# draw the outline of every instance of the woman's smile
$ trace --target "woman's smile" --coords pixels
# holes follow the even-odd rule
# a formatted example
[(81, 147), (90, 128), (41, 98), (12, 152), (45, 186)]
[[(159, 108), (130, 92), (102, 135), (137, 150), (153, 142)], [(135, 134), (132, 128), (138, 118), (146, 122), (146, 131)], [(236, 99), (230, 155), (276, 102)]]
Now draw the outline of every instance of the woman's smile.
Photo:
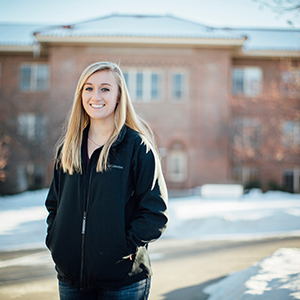
[(98, 108), (96, 109), (102, 108), (106, 105), (104, 104), (91, 104), (89, 105), (93, 107), (94, 108)]

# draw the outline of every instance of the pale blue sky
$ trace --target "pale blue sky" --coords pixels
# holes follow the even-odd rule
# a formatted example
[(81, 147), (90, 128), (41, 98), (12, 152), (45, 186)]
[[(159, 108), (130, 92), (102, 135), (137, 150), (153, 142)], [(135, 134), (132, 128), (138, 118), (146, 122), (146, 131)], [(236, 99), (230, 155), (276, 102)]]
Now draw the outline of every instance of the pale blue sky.
[[(170, 14), (182, 18), (213, 26), (281, 28), (292, 27), (286, 23), (290, 16), (286, 15), (279, 16), (266, 7), (261, 9), (259, 4), (251, 0), (163, 0), (152, 0), (148, 1), (138, 0), (0, 0), (0, 23), (5, 23), (9, 22), (18, 23), (33, 23), (68, 24), (112, 14), (112, 13), (127, 14), (156, 14), (161, 15)], [(298, 29), (300, 26), (300, 21), (294, 18), (293, 21)]]

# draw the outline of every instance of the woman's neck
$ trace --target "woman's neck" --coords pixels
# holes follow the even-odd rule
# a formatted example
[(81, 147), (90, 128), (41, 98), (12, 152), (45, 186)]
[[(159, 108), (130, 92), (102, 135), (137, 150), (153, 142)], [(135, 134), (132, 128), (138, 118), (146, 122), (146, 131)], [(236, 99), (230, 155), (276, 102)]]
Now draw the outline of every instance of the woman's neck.
[(99, 122), (91, 120), (90, 125), (88, 136), (89, 138), (94, 144), (99, 146), (104, 145), (111, 135), (114, 129), (114, 124)]

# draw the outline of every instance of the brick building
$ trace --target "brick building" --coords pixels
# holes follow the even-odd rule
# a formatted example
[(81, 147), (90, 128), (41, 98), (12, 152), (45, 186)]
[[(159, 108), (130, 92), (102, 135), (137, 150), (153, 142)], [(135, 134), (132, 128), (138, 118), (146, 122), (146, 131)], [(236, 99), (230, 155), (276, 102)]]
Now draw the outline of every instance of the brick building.
[(169, 16), (148, 16), (112, 15), (94, 20), (66, 26), (10, 25), (0, 23), (0, 138), (2, 157), (0, 152), (0, 194), (18, 192), (28, 189), (48, 186), (52, 176), (53, 148), (60, 135), (62, 124), (71, 105), (76, 85), (81, 72), (89, 63), (106, 60), (119, 63), (124, 73), (133, 102), (138, 114), (148, 121), (154, 130), (161, 152), (163, 166), (168, 187), (172, 189), (188, 189), (207, 183), (246, 183), (252, 179), (260, 180), (266, 190), (269, 182), (299, 193), (300, 163), (299, 88), (297, 84), (300, 62), (300, 30), (226, 29), (214, 28)]

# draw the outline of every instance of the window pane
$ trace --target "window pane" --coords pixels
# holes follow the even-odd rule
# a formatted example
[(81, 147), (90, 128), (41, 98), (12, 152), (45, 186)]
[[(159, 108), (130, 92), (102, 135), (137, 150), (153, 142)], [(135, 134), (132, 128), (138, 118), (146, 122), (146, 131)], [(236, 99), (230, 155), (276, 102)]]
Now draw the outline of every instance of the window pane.
[(285, 172), (284, 170), (283, 177), (283, 185), (285, 190), (291, 192), (295, 191), (294, 190), (294, 172), (291, 170), (286, 170)]
[(176, 149), (172, 149), (169, 154), (168, 157), (168, 175), (170, 180), (174, 182), (182, 182), (186, 179), (187, 171), (187, 159), (186, 154), (184, 150)]
[(31, 114), (21, 114), (18, 118), (18, 130), (19, 134), (25, 137), (29, 140), (33, 140), (35, 139), (36, 129), (36, 120), (35, 115)]
[(158, 99), (160, 95), (159, 96), (160, 90), (160, 75), (156, 73), (152, 73), (151, 76), (151, 99)]
[(234, 121), (233, 136), (233, 141), (236, 146), (242, 146), (243, 148), (247, 148), (249, 147), (253, 149), (257, 149), (260, 145), (261, 126), (258, 120), (250, 119), (244, 118), (246, 119), (235, 119)]
[(136, 76), (136, 98), (141, 99), (143, 98), (143, 73), (137, 73)]
[(42, 116), (37, 116), (35, 121), (35, 135), (37, 140), (41, 141), (45, 139), (46, 137), (46, 118)]
[(283, 143), (286, 145), (292, 146), (296, 145), (300, 145), (300, 126), (299, 122), (289, 121), (287, 121), (283, 123), (282, 127)]
[(258, 68), (246, 68), (244, 74), (244, 86), (245, 90), (244, 91), (246, 95), (250, 96), (254, 96), (260, 94), (261, 90), (262, 71)]
[(262, 71), (257, 67), (247, 67), (243, 68), (239, 67), (240, 68), (233, 68), (232, 73), (232, 90), (233, 94), (243, 94), (249, 96), (255, 96), (261, 93), (262, 73)]
[(183, 97), (183, 74), (173, 74), (172, 79), (172, 83), (173, 97), (177, 100), (181, 100)]
[(127, 72), (123, 72), (123, 76), (125, 80), (127, 86), (128, 88), (128, 80), (129, 76)]
[(31, 76), (32, 72), (31, 67), (30, 65), (22, 65), (20, 69), (20, 78), (19, 87), (21, 91), (30, 91), (31, 87)]
[(38, 65), (37, 68), (36, 89), (40, 91), (43, 90), (47, 90), (48, 86), (48, 76), (49, 78), (48, 66), (46, 65)]
[(244, 92), (244, 74), (243, 69), (239, 68), (236, 68), (232, 70), (232, 88), (233, 94), (239, 94)]

